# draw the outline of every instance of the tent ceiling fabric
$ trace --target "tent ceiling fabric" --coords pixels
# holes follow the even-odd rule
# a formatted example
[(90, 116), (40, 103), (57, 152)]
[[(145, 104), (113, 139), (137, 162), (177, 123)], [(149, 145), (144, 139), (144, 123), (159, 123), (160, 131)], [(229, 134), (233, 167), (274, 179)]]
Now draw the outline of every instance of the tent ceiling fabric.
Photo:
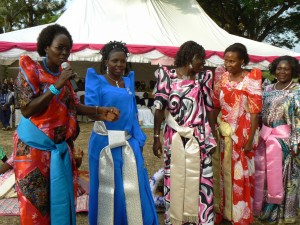
[[(279, 56), (284, 55), (290, 55), (296, 57), (300, 60), (300, 54), (286, 49), (275, 47), (265, 43), (258, 42), (233, 35), (228, 33), (216, 25), (212, 19), (207, 15), (195, 0), (82, 0), (74, 0), (70, 6), (56, 22), (57, 23), (66, 27), (70, 32), (73, 38), (74, 44), (70, 57), (70, 61), (101, 61), (101, 56), (98, 52), (104, 44), (112, 40), (118, 40), (127, 43), (130, 51), (129, 61), (134, 62), (150, 62), (153, 64), (172, 64), (177, 50), (180, 45), (186, 41), (193, 40), (202, 45), (206, 49), (207, 61), (207, 66), (217, 66), (223, 63), (223, 52), (229, 45), (236, 42), (240, 42), (246, 45), (250, 58), (250, 62), (249, 67), (257, 67), (263, 69), (267, 68), (270, 61)], [(41, 25), (34, 27), (2, 34), (0, 36), (0, 62), (17, 60), (21, 54), (28, 54), (36, 59), (40, 59), (36, 52), (36, 42), (39, 32), (48, 25)]]

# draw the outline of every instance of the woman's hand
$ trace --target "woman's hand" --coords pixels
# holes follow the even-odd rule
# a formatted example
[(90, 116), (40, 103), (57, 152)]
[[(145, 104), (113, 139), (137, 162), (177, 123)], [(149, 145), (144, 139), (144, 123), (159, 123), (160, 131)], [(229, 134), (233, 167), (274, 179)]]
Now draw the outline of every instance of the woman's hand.
[(244, 145), (244, 151), (247, 152), (251, 151), (253, 148), (253, 140), (252, 139), (248, 139), (247, 143)]
[(296, 152), (292, 151), (290, 151), (292, 156), (294, 157), (298, 157), (299, 154), (300, 156), (300, 143), (298, 143), (297, 147), (297, 151)]
[(210, 150), (210, 154), (211, 154), (215, 153), (216, 149), (216, 147), (214, 147)]
[(119, 119), (120, 113), (120, 112), (117, 108), (113, 107), (98, 107), (98, 111), (99, 111), (98, 113), (101, 119), (101, 120), (105, 120), (111, 122), (113, 122)]
[(66, 85), (67, 81), (68, 81), (73, 78), (75, 77), (75, 75), (72, 69), (63, 69), (58, 79), (55, 83), (55, 85), (54, 83), (55, 88), (59, 90), (60, 89), (64, 86)]
[(162, 145), (160, 141), (160, 138), (158, 137), (154, 137), (153, 148), (153, 153), (156, 157), (160, 158), (162, 155)]

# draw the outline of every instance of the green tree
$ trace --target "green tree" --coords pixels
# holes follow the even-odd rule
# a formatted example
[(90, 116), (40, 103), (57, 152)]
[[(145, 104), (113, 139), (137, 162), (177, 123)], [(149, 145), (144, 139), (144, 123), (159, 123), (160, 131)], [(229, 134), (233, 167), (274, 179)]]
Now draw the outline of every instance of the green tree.
[(209, 0), (211, 1), (203, 0), (197, 0), (197, 1), (209, 16), (222, 28), (232, 34), (243, 37), (262, 42), (265, 41), (276, 46), (281, 47), (293, 48), (300, 40), (300, 0)]
[(1, 0), (0, 5), (0, 33), (7, 32), (24, 28), (31, 27), (43, 24), (54, 22), (61, 14), (64, 10), (65, 5), (67, 0), (54, 1), (50, 0)]

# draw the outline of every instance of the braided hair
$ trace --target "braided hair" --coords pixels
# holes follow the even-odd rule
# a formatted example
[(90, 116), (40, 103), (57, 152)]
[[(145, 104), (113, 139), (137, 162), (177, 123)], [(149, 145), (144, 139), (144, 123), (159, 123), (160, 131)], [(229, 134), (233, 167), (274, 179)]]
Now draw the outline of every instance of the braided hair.
[(231, 45), (225, 49), (224, 55), (228, 52), (236, 52), (238, 54), (238, 58), (241, 60), (244, 60), (244, 65), (246, 66), (249, 62), (250, 61), (249, 56), (247, 52), (247, 48), (243, 44), (239, 43), (235, 43)]
[[(127, 47), (126, 48), (126, 43), (117, 41), (110, 41), (110, 42), (104, 45), (100, 51), (100, 53), (102, 56), (102, 58), (100, 66), (100, 71), (103, 75), (105, 73), (106, 69), (105, 61), (109, 59), (111, 53), (116, 52), (124, 52), (124, 53), (126, 57), (127, 58), (129, 54), (129, 51)], [(126, 74), (129, 72), (128, 64), (126, 65), (125, 74)]]
[(176, 55), (175, 60), (175, 66), (178, 67), (186, 66), (186, 65), (191, 63), (194, 57), (199, 58), (204, 58), (205, 60), (205, 50), (202, 46), (197, 43), (193, 41), (187, 41), (181, 45)]

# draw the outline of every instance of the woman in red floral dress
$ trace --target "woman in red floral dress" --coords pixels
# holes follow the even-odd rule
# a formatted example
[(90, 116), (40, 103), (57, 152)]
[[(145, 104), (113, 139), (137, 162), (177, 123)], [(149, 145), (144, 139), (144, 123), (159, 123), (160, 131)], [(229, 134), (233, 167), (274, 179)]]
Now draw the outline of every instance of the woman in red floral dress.
[(254, 69), (249, 72), (243, 69), (242, 66), (247, 65), (249, 60), (246, 47), (239, 42), (228, 47), (225, 51), (224, 62), (226, 70), (218, 68), (216, 71), (214, 87), (214, 95), (215, 117), (218, 122), (219, 139), (219, 149), (214, 154), (213, 164), (214, 172), (214, 184), (215, 196), (214, 203), (217, 214), (217, 222), (224, 218), (236, 225), (245, 225), (249, 224), (253, 221), (252, 208), (253, 191), (254, 160), (254, 151), (257, 145), (258, 125), (258, 115), (262, 108), (262, 87), (261, 89), (262, 74), (260, 70)]

